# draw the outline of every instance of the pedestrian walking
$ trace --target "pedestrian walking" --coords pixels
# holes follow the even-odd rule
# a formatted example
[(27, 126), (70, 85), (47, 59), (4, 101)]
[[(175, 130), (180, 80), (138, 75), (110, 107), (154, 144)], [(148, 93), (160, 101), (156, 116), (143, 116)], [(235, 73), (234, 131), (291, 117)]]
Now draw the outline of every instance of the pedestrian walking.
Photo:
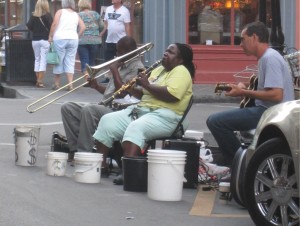
[(53, 20), (52, 16), (51, 16), (49, 8), (49, 4), (47, 0), (38, 0), (35, 5), (35, 9), (26, 25), (28, 29), (32, 32), (32, 45), (35, 59), (34, 64), (34, 71), (36, 75), (36, 87), (41, 88), (45, 87), (43, 82), (47, 64), (46, 60), (46, 56), (49, 50), (49, 44), (48, 39), (49, 33)]
[(59, 64), (54, 65), (53, 69), (54, 79), (54, 84), (52, 88), (54, 91), (60, 87), (60, 76), (62, 73), (66, 73), (69, 85), (67, 90), (72, 90), (73, 86), (72, 84), (75, 67), (75, 60), (78, 46), (78, 42), (79, 37), (84, 33), (85, 27), (84, 23), (75, 10), (75, 0), (62, 0), (61, 4), (62, 8), (56, 12), (51, 28), (49, 36), (49, 43), (53, 42), (54, 49), (56, 50), (59, 56), (60, 62)]

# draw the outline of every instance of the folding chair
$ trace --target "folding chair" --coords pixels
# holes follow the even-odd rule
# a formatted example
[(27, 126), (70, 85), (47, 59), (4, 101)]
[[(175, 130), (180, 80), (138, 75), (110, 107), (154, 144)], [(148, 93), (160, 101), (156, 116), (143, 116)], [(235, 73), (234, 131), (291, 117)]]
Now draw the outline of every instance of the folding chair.
[[(192, 106), (193, 102), (193, 96), (190, 97), (189, 103), (181, 119), (178, 123), (175, 129), (171, 135), (172, 136), (167, 137), (157, 138), (146, 142), (146, 144), (141, 154), (142, 156), (146, 154), (147, 150), (151, 147), (151, 148), (155, 148), (155, 144), (157, 140), (163, 140), (161, 141), (172, 139), (179, 139), (183, 138), (184, 132), (183, 124), (182, 124)], [(122, 153), (120, 153), (120, 151), (122, 148), (120, 142), (118, 142), (118, 141), (114, 143), (114, 147), (117, 147), (112, 150), (112, 156), (109, 157), (113, 158), (117, 162), (120, 168), (122, 167), (122, 160), (121, 162)], [(114, 152), (118, 152), (117, 154)]]
[(193, 102), (193, 97), (192, 95), (189, 101), (188, 105), (185, 111), (172, 134), (168, 137), (163, 137), (154, 139), (147, 142), (143, 151), (143, 155), (149, 148), (155, 148), (156, 141), (159, 140), (163, 141), (173, 139), (179, 139), (183, 138), (184, 132), (183, 122), (185, 119), (192, 106)]

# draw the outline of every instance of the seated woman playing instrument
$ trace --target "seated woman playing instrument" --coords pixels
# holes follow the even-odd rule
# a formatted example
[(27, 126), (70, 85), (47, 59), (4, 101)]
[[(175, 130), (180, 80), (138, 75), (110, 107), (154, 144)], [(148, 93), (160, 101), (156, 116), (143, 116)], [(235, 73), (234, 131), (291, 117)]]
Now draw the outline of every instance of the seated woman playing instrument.
[(149, 78), (142, 73), (136, 78), (136, 82), (140, 87), (131, 86), (127, 91), (136, 97), (141, 100), (137, 106), (130, 106), (124, 110), (111, 113), (102, 116), (97, 129), (93, 136), (95, 138), (97, 146), (97, 151), (103, 154), (103, 158), (102, 167), (107, 168), (106, 160), (107, 154), (115, 141), (122, 141), (122, 146), (125, 157), (134, 157), (140, 154), (146, 142), (157, 138), (170, 136), (176, 127), (184, 112), (187, 107), (192, 94), (192, 81), (195, 71), (195, 67), (193, 63), (193, 52), (189, 45), (179, 43), (175, 43), (168, 46), (163, 55), (162, 61), (162, 65), (154, 69), (151, 73)]

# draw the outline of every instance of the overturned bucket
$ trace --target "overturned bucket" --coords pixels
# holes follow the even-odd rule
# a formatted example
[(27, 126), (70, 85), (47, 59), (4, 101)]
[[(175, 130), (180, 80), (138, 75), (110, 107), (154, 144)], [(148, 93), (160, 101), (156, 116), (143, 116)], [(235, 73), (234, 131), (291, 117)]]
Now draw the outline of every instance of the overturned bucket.
[(56, 152), (48, 152), (47, 156), (46, 154), (47, 160), (47, 174), (51, 176), (64, 176), (66, 171), (68, 155), (68, 153)]
[(186, 152), (182, 151), (172, 150), (165, 150), (155, 149), (153, 150), (148, 150), (148, 184), (147, 188), (148, 193), (148, 197), (153, 200), (162, 201), (180, 201), (182, 198), (183, 182), (186, 181), (184, 177), (184, 170), (186, 159)]
[(147, 173), (148, 169), (147, 162), (147, 158), (145, 157), (124, 157), (122, 158), (123, 178), (124, 176), (123, 183), (123, 189), (124, 191), (145, 192), (147, 191)]
[(76, 182), (87, 183), (100, 183), (101, 173), (101, 167), (103, 159), (103, 154), (97, 153), (76, 152), (74, 157), (75, 169), (74, 174), (74, 178)]
[(15, 164), (21, 166), (35, 166), (37, 160), (38, 148), (39, 139), (40, 131), (40, 127), (36, 126), (17, 126), (14, 129), (15, 151)]

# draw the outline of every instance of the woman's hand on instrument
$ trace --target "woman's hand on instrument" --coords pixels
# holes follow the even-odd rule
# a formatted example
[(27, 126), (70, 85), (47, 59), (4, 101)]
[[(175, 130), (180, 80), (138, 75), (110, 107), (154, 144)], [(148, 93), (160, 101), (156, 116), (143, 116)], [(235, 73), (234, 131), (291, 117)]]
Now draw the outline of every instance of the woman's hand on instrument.
[(141, 73), (139, 73), (137, 78), (136, 79), (136, 83), (141, 86), (145, 88), (146, 87), (150, 85), (148, 78), (142, 71)]

